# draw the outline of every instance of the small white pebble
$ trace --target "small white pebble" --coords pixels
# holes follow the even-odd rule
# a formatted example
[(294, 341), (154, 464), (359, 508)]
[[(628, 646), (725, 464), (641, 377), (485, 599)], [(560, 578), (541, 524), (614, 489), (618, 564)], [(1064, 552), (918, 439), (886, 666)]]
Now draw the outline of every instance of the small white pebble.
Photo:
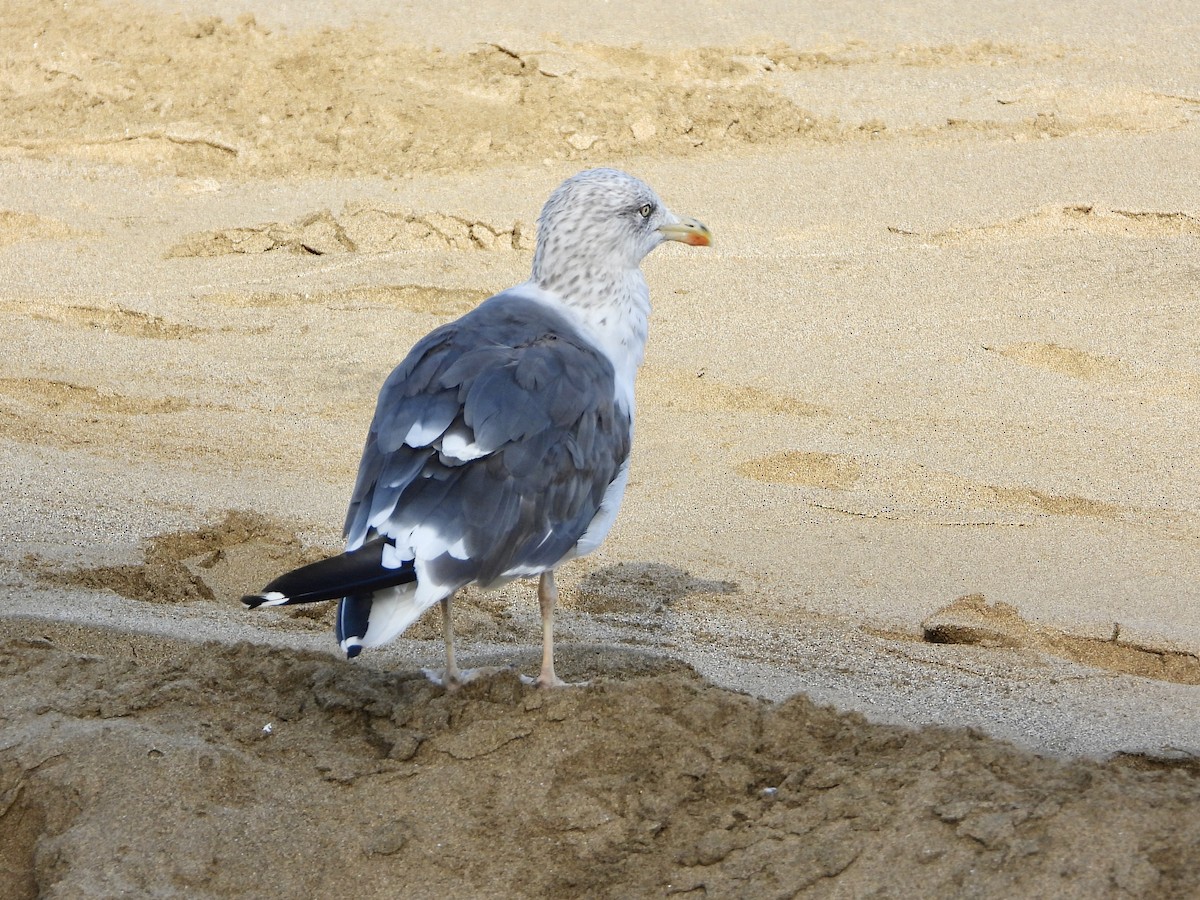
[(272, 723), (268, 723), (262, 727), (262, 733), (265, 735), (271, 735), (273, 732), (273, 727)]

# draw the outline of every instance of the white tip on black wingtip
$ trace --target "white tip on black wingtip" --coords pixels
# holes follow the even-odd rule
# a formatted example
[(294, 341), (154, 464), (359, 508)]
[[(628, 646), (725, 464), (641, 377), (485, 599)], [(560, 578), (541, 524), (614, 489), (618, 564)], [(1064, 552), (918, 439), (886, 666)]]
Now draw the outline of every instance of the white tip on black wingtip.
[(345, 653), (348, 659), (352, 659), (358, 656), (364, 648), (359, 637), (351, 637), (345, 639), (340, 642), (340, 646)]
[(243, 596), (242, 602), (248, 607), (253, 609), (262, 606), (276, 606), (288, 603), (289, 597), (279, 592), (274, 591), (270, 591), (259, 594)]

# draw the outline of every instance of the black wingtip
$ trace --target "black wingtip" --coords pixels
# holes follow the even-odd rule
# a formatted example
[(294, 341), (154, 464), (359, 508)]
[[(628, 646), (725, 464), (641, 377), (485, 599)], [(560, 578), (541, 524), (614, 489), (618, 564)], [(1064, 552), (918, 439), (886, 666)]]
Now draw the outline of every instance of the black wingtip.
[(363, 649), (361, 645), (353, 645), (345, 649), (346, 655), (348, 659), (353, 659), (359, 655)]
[(355, 593), (367, 593), (414, 581), (416, 577), (413, 564), (409, 560), (396, 569), (382, 566), (383, 547), (390, 545), (381, 538), (355, 550), (317, 561), (288, 572), (273, 580), (255, 595), (247, 595), (242, 601), (250, 608), (266, 605), (289, 605), (336, 600)]

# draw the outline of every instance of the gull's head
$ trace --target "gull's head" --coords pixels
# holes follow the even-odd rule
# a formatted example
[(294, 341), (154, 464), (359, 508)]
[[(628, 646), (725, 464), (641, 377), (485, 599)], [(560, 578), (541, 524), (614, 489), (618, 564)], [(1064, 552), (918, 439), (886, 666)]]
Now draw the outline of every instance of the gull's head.
[(646, 183), (619, 170), (602, 168), (584, 171), (566, 180), (551, 195), (544, 206), (538, 224), (538, 234), (533, 266), (533, 279), (543, 288), (569, 296), (573, 287), (587, 281), (613, 281), (638, 268), (643, 258), (663, 241), (677, 241), (696, 246), (710, 246), (712, 234), (697, 220), (674, 215)]

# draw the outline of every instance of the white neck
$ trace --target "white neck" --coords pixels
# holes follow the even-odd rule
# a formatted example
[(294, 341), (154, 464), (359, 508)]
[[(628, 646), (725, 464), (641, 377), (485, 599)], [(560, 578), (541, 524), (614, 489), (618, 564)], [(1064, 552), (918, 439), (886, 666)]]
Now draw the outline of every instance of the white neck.
[(649, 289), (640, 269), (625, 270), (619, 282), (606, 284), (602, 289), (593, 288), (586, 296), (570, 295), (544, 289), (531, 279), (520, 289), (568, 314), (608, 357), (615, 370), (618, 397), (632, 414), (634, 406), (633, 387), (637, 370), (643, 362), (648, 332), (648, 321), (650, 310)]

